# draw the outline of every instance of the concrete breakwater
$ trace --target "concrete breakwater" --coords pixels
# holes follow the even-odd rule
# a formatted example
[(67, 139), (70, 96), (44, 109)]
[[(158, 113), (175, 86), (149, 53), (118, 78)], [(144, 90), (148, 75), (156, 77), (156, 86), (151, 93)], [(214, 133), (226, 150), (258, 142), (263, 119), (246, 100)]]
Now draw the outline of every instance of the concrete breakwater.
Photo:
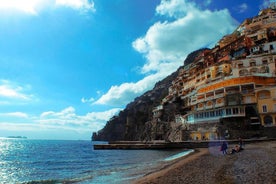
[[(107, 144), (94, 144), (93, 146), (95, 150), (110, 149), (181, 149), (185, 148), (189, 149), (200, 148), (206, 148), (216, 146), (220, 146), (223, 141), (226, 141), (224, 140), (207, 140), (205, 141), (191, 141), (175, 142), (155, 141), (146, 142), (138, 141), (114, 141), (110, 142)], [(275, 138), (271, 139), (265, 138), (261, 138), (257, 139), (247, 139), (243, 140), (243, 144), (248, 144), (257, 142), (268, 141), (275, 141), (276, 139)], [(238, 140), (225, 140), (230, 144), (238, 144)]]

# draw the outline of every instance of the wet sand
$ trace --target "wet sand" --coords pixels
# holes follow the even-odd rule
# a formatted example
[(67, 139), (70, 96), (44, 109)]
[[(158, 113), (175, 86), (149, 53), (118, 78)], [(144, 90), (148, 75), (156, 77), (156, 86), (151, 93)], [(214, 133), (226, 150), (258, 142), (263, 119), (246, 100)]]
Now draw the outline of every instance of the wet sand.
[[(197, 183), (212, 184), (242, 184), (246, 183), (251, 184), (257, 184), (261, 183), (266, 184), (276, 184), (276, 141), (272, 141), (268, 142), (252, 143), (245, 145), (244, 150), (235, 154), (223, 155), (219, 150), (218, 146), (207, 148), (197, 149), (193, 154), (179, 159), (174, 163), (159, 170), (153, 173), (148, 174), (140, 179), (133, 181), (134, 184), (187, 184)], [(235, 145), (229, 145), (228, 153), (230, 149)]]

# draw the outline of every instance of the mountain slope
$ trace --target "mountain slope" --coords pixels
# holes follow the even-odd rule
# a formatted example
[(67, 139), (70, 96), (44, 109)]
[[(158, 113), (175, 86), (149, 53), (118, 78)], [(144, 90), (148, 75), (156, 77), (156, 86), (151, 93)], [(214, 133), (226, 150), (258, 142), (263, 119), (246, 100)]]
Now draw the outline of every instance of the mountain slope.
[[(136, 98), (133, 102), (129, 103), (124, 110), (120, 112), (118, 116), (115, 116), (108, 121), (104, 128), (96, 133), (93, 133), (92, 139), (96, 141), (104, 141), (127, 140), (131, 141), (138, 140), (146, 140), (154, 136), (156, 140), (157, 139), (166, 139), (165, 135), (169, 135), (170, 128), (170, 124), (166, 123), (169, 119), (175, 118), (171, 116), (179, 109), (173, 106), (177, 104), (168, 104), (167, 109), (167, 113), (164, 114), (161, 121), (155, 126), (156, 132), (152, 132), (152, 127), (151, 123), (146, 123), (151, 121), (152, 115), (152, 111), (154, 107), (158, 106), (163, 98), (168, 95), (168, 89), (172, 82), (178, 75), (179, 70), (184, 66), (181, 66), (173, 73), (164, 79), (156, 83), (154, 88), (146, 92), (141, 96)], [(183, 65), (186, 65), (194, 61), (197, 55), (206, 49), (200, 49), (189, 54), (185, 60)]]

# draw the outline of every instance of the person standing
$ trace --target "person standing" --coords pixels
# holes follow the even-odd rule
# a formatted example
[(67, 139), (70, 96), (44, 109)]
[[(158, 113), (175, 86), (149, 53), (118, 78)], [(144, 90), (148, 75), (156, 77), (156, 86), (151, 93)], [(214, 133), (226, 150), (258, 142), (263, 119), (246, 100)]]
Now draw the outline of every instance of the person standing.
[(227, 149), (228, 147), (226, 141), (223, 141), (223, 142), (221, 146), (221, 150), (224, 156), (225, 155), (227, 154)]

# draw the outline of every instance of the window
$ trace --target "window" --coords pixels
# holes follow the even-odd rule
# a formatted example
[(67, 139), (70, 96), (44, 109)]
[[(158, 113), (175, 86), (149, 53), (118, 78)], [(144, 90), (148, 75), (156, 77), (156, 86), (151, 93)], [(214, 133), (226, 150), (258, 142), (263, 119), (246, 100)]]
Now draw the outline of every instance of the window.
[(239, 109), (237, 108), (233, 108), (233, 114), (238, 114), (239, 113)]
[(270, 50), (273, 50), (274, 49), (273, 45), (270, 45)]
[(250, 66), (256, 66), (256, 62), (250, 62)]
[(203, 118), (203, 114), (201, 112), (199, 115), (200, 120), (201, 119)]
[(271, 116), (265, 116), (264, 119), (264, 124), (267, 125), (272, 125), (273, 124), (273, 120)]
[(243, 114), (244, 114), (244, 108), (241, 107), (240, 109), (240, 113)]
[(214, 111), (211, 111), (210, 113), (210, 117), (214, 117)]
[(216, 116), (220, 116), (224, 115), (224, 113), (222, 109), (216, 111)]
[(264, 64), (268, 64), (268, 61), (267, 60), (263, 60), (262, 63)]
[(231, 109), (226, 109), (226, 115), (231, 115)]
[(267, 107), (268, 106), (264, 105), (262, 107), (263, 112), (267, 112)]

